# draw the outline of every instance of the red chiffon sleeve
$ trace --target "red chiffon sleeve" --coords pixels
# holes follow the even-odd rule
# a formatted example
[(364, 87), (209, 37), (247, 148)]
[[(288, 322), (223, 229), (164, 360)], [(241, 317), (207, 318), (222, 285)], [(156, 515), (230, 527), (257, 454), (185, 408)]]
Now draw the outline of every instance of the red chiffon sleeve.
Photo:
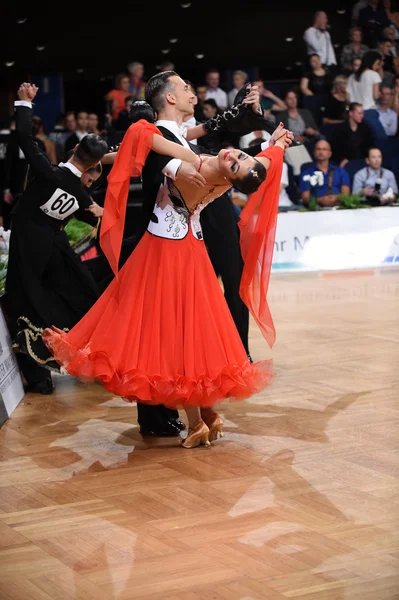
[(284, 152), (279, 146), (273, 146), (256, 155), (269, 158), (271, 162), (265, 180), (257, 191), (250, 196), (241, 213), (239, 222), (241, 250), (244, 262), (244, 267), (240, 284), (240, 295), (262, 332), (262, 333), (271, 348), (275, 340), (275, 329), (267, 301), (267, 295), (273, 256), (277, 219)]
[(117, 275), (125, 221), (126, 208), (130, 182), (130, 178), (140, 176), (148, 154), (152, 147), (154, 133), (162, 135), (159, 129), (154, 125), (142, 119), (128, 127), (118, 150), (114, 164), (107, 178), (108, 183), (104, 206), (100, 237), (100, 245), (115, 275)]

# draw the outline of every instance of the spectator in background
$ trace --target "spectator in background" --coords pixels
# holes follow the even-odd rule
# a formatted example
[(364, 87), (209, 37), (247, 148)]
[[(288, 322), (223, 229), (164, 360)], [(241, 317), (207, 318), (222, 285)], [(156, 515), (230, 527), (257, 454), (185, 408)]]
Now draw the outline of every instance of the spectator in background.
[(370, 47), (368, 48), (376, 48), (384, 28), (389, 26), (390, 22), (384, 9), (379, 7), (379, 0), (369, 0), (367, 6), (361, 9), (359, 13), (358, 24), (362, 31), (364, 43)]
[(391, 40), (383, 38), (379, 42), (378, 48), (376, 50), (381, 54), (383, 65), (383, 70), (392, 73), (394, 72), (393, 63), (393, 56), (394, 58), (393, 49), (393, 45)]
[(387, 138), (385, 132), (380, 122), (376, 108), (376, 102), (380, 95), (380, 91), (379, 87), (382, 80), (378, 72), (382, 63), (382, 59), (380, 53), (371, 49), (363, 56), (361, 65), (358, 71), (349, 77), (347, 87), (351, 103), (355, 102), (362, 105), (364, 112), (364, 119), (368, 124), (372, 130), (375, 140), (383, 141)]
[[(398, 188), (396, 179), (394, 173), (388, 169), (382, 168), (382, 154), (379, 148), (370, 148), (366, 159), (367, 167), (360, 170), (355, 173), (353, 181), (353, 194), (361, 194), (366, 198), (376, 198), (383, 204), (394, 201), (398, 194)], [(392, 194), (389, 194), (389, 190), (392, 190)]]
[[(340, 195), (348, 195), (350, 192), (350, 181), (349, 174), (341, 167), (330, 162), (332, 154), (330, 143), (326, 140), (318, 140), (314, 147), (314, 156), (315, 162), (310, 166), (302, 171), (300, 179), (300, 192), (302, 201), (304, 205), (308, 205), (311, 197), (316, 196), (318, 204), (323, 207), (332, 207), (338, 205)], [(316, 171), (322, 172), (322, 182), (318, 185), (313, 186), (310, 177), (314, 176)]]
[(129, 88), (130, 90), (130, 83), (129, 76), (124, 73), (120, 73), (115, 77), (114, 84), (114, 88), (109, 91), (104, 97), (105, 102), (108, 104), (109, 108), (107, 112), (111, 114), (111, 120), (115, 120), (118, 116), (121, 111), (125, 109), (125, 101), (126, 97), (130, 95)]
[(233, 87), (228, 93), (228, 106), (232, 106), (235, 98), (240, 89), (243, 87), (248, 80), (248, 75), (245, 71), (241, 70), (235, 70), (232, 77), (233, 81)]
[(313, 26), (309, 27), (304, 33), (303, 38), (306, 44), (307, 54), (319, 54), (322, 65), (333, 67), (337, 65), (334, 49), (331, 40), (330, 34), (327, 30), (328, 19), (327, 14), (323, 11), (317, 11), (314, 15)]
[(383, 85), (380, 88), (380, 97), (377, 103), (376, 109), (378, 113), (379, 119), (383, 127), (385, 132), (388, 137), (393, 137), (397, 135), (398, 117), (398, 113), (390, 108), (393, 98), (393, 91), (391, 87)]
[(78, 111), (76, 120), (77, 122), (75, 132), (70, 136), (68, 138), (65, 143), (64, 150), (65, 153), (72, 149), (87, 135), (88, 131), (88, 112), (84, 111)]
[(261, 108), (263, 112), (263, 116), (270, 119), (275, 122), (276, 120), (271, 111), (279, 111), (286, 110), (287, 106), (283, 100), (281, 99), (270, 90), (265, 88), (263, 80), (259, 79), (255, 79), (252, 83), (252, 85), (257, 86), (259, 91), (260, 101)]
[(312, 114), (308, 109), (298, 108), (298, 94), (293, 90), (287, 90), (284, 99), (287, 109), (279, 113), (279, 119), (284, 123), (284, 127), (291, 131), (294, 135), (294, 139), (299, 142), (314, 141), (320, 134)]
[(300, 90), (304, 96), (308, 96), (321, 94), (326, 95), (331, 91), (333, 79), (327, 67), (323, 66), (319, 54), (310, 54), (308, 58), (309, 60), (309, 67), (300, 80)]
[(129, 95), (133, 95), (135, 100), (145, 100), (145, 90), (146, 84), (143, 78), (144, 74), (144, 65), (140, 62), (135, 61), (129, 63), (127, 67), (129, 74), (129, 89), (127, 90)]
[(359, 18), (359, 14), (360, 10), (368, 6), (368, 0), (358, 0), (354, 5), (352, 11), (351, 19), (352, 23), (353, 28), (354, 27), (358, 25)]
[(132, 95), (128, 95), (125, 99), (125, 103), (124, 110), (120, 111), (116, 119), (112, 123), (112, 127), (117, 131), (122, 132), (126, 132), (130, 125), (131, 125), (131, 121), (129, 115), (130, 108), (133, 101), (134, 101), (134, 97)]
[(382, 37), (383, 39), (391, 41), (392, 45), (392, 49), (391, 50), (392, 56), (397, 56), (398, 54), (398, 43), (397, 36), (399, 36), (399, 34), (394, 26), (385, 27), (382, 33)]
[(206, 98), (207, 89), (206, 85), (197, 85), (195, 89), (195, 93), (198, 101), (194, 108), (194, 115), (197, 122), (201, 123), (206, 121), (206, 119), (203, 110), (203, 104)]
[(56, 152), (56, 147), (54, 142), (50, 140), (46, 134), (44, 125), (40, 117), (35, 114), (32, 118), (32, 123), (33, 133), (36, 140), (40, 140), (44, 146), (46, 155), (50, 162), (54, 165), (58, 164)]
[(351, 73), (351, 74), (355, 73), (359, 70), (361, 65), (362, 59), (361, 59), (357, 57), (352, 60)]
[(323, 116), (323, 123), (337, 124), (345, 122), (347, 118), (350, 100), (347, 90), (347, 84), (348, 78), (344, 75), (337, 75), (334, 79), (332, 89), (326, 104)]
[(368, 46), (362, 43), (363, 36), (362, 31), (359, 27), (352, 27), (349, 32), (349, 36), (350, 42), (342, 48), (340, 60), (340, 65), (345, 74), (350, 75), (352, 70), (352, 62), (354, 58), (362, 58), (365, 53), (369, 50)]
[[(202, 137), (200, 145), (211, 153), (217, 154), (220, 149), (220, 140), (219, 135), (211, 131)], [(210, 98), (203, 101), (203, 109), (204, 115), (206, 120), (215, 117), (222, 112), (219, 108), (215, 100)]]
[(55, 144), (55, 149), (57, 160), (58, 164), (62, 159), (63, 154), (60, 150), (60, 143), (63, 137), (66, 132), (66, 124), (65, 120), (66, 116), (64, 112), (59, 112), (56, 116), (54, 127), (49, 133), (48, 136), (49, 140)]
[(399, 75), (398, 75), (394, 78), (393, 89), (393, 96), (390, 108), (399, 114)]
[(212, 68), (207, 71), (206, 76), (207, 89), (206, 94), (206, 99), (213, 99), (216, 103), (219, 109), (223, 111), (227, 108), (228, 104), (228, 100), (226, 92), (221, 88), (219, 87), (220, 79), (220, 71), (214, 68)]
[(74, 111), (67, 111), (65, 117), (65, 133), (61, 134), (56, 143), (56, 152), (58, 161), (60, 162), (64, 156), (65, 152), (65, 144), (67, 140), (76, 130), (77, 126), (76, 115)]
[(332, 143), (333, 147), (333, 155), (334, 161), (343, 167), (351, 160), (356, 159), (361, 159), (366, 157), (370, 148), (374, 146), (375, 144), (371, 128), (363, 121), (364, 117), (364, 110), (362, 104), (354, 102), (349, 105), (348, 120), (339, 127)]
[(382, 0), (382, 6), (390, 23), (390, 27), (394, 29), (398, 30), (399, 26), (399, 13), (397, 3), (397, 1), (393, 0)]

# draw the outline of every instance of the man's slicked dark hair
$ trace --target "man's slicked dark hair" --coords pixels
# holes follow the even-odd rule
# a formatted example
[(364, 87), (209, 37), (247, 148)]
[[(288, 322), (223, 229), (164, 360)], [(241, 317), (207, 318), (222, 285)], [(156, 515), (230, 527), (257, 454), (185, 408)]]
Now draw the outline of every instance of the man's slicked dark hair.
[(153, 75), (148, 81), (145, 88), (145, 99), (158, 114), (165, 106), (165, 97), (166, 93), (173, 92), (174, 90), (173, 84), (170, 83), (170, 78), (179, 75), (174, 71), (165, 71)]
[(88, 168), (103, 158), (104, 154), (108, 152), (108, 145), (98, 134), (86, 134), (81, 140), (74, 154), (75, 156), (82, 164)]

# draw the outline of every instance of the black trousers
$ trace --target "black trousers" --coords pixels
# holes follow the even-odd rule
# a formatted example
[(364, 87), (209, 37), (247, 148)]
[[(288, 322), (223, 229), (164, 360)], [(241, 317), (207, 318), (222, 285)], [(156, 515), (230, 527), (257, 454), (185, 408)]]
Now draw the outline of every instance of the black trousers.
[(234, 207), (228, 194), (224, 194), (203, 210), (201, 214), (201, 222), (205, 244), (216, 275), (221, 277), (224, 289), (224, 295), (246, 352), (249, 353), (248, 337), (249, 327), (249, 311), (239, 294), (240, 281), (244, 265), (240, 249), (239, 232)]

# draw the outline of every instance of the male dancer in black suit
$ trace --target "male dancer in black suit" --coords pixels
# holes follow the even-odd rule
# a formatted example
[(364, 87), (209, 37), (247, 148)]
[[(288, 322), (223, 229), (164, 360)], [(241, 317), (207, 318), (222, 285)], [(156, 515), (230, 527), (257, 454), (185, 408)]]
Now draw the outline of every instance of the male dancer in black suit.
[[(202, 221), (206, 228), (204, 232), (204, 241), (208, 245), (206, 231), (210, 231), (209, 238), (209, 248), (215, 256), (219, 244), (228, 244), (233, 252), (233, 259), (226, 269), (229, 273), (231, 283), (225, 291), (226, 298), (244, 345), (248, 351), (248, 312), (239, 295), (239, 283), (241, 275), (242, 265), (236, 221), (229, 197), (225, 196), (216, 200), (202, 211), (206, 215)], [(191, 92), (190, 85), (172, 71), (155, 74), (146, 84), (146, 100), (156, 112), (158, 119), (155, 123), (165, 138), (191, 148), (197, 154), (209, 152), (196, 144), (190, 144), (185, 138), (184, 120), (194, 114), (195, 95)], [(158, 191), (166, 175), (177, 180), (188, 179), (197, 185), (204, 185), (205, 181), (193, 167), (182, 161), (150, 152), (142, 173), (142, 179), (144, 200), (143, 204), (141, 230), (143, 234), (150, 221)], [(171, 435), (179, 433), (178, 413), (161, 406), (151, 406), (138, 403), (138, 420), (142, 433), (156, 434), (167, 417), (167, 423), (163, 426), (163, 430), (170, 431)], [(259, 111), (259, 95), (255, 86), (249, 92), (244, 101), (255, 111)], [(218, 129), (221, 122), (215, 121), (207, 124), (207, 130)], [(269, 140), (269, 144), (273, 144), (279, 133), (278, 127)]]

